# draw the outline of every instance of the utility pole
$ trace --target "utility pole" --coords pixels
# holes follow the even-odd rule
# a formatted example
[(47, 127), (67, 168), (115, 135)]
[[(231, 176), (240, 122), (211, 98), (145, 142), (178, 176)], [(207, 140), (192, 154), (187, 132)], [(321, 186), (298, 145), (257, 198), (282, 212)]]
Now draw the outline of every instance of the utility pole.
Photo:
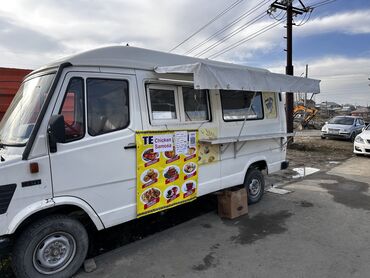
[[(277, 0), (271, 4), (268, 12), (272, 13), (277, 10), (285, 10), (287, 14), (287, 18), (286, 27), (287, 31), (286, 35), (287, 45), (286, 50), (287, 54), (286, 59), (286, 75), (294, 75), (293, 58), (293, 24), (294, 26), (293, 19), (293, 15), (300, 15), (309, 11), (310, 9), (303, 4), (301, 0), (298, 0), (303, 8), (293, 7), (293, 0), (281, 0), (279, 3)], [(294, 100), (292, 92), (286, 92), (286, 107), (287, 129), (288, 134), (293, 132), (293, 110)]]
[[(305, 93), (304, 96), (304, 105), (306, 108), (307, 102), (307, 93)], [(308, 78), (308, 64), (306, 64), (305, 77), (306, 78)]]

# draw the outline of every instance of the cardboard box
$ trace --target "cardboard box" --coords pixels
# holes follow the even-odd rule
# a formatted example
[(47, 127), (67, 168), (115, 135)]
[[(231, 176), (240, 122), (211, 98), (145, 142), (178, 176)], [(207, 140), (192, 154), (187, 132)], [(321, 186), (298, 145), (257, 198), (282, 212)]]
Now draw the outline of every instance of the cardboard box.
[(223, 191), (218, 194), (218, 215), (222, 218), (226, 218), (233, 219), (237, 217), (248, 213), (248, 207), (247, 192), (245, 188), (240, 189), (239, 187), (235, 189), (228, 189)]

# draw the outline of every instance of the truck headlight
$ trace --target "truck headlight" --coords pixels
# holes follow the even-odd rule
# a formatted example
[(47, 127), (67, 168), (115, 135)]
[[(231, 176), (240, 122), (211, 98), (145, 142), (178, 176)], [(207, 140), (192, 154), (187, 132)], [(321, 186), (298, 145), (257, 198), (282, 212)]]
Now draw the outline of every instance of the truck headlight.
[(364, 143), (364, 139), (360, 136), (358, 136), (355, 138), (355, 142), (360, 143)]

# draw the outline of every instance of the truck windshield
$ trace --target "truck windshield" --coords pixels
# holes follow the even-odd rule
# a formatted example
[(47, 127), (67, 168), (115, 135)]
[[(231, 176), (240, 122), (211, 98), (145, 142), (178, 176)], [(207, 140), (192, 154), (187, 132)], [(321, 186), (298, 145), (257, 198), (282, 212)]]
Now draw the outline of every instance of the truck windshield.
[(12, 102), (0, 124), (0, 145), (7, 146), (24, 146), (28, 140), (45, 101), (50, 87), (55, 76), (55, 73), (53, 73), (29, 79), (22, 84)]

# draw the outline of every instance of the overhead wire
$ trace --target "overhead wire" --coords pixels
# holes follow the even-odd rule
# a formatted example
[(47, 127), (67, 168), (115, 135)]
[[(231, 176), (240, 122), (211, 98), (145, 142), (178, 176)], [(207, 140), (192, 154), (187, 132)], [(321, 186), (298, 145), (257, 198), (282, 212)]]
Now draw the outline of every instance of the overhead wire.
[(221, 50), (207, 57), (207, 58), (212, 59), (213, 59), (232, 50), (233, 49), (243, 44), (248, 41), (249, 41), (262, 34), (278, 26), (281, 22), (283, 20), (287, 17), (285, 15), (285, 17), (278, 21), (272, 23), (267, 26), (266, 26), (251, 34), (245, 38), (236, 42)]
[(195, 55), (195, 57), (199, 57), (207, 53), (215, 48), (219, 45), (223, 43), (236, 35), (244, 30), (248, 27), (265, 17), (267, 16), (267, 13), (264, 11), (257, 16), (251, 20), (242, 25), (236, 29), (234, 31), (223, 37), (218, 40), (203, 50), (199, 52)]
[(332, 3), (338, 0), (323, 0), (325, 1), (318, 2), (309, 6), (309, 7), (314, 8), (315, 8), (325, 5)]
[[(270, 17), (274, 18), (277, 21), (264, 27), (242, 39), (214, 53), (207, 57), (208, 58), (213, 59), (232, 50), (233, 49), (278, 26), (286, 17), (286, 12), (283, 17), (279, 18), (281, 11), (276, 17), (272, 13), (268, 13)], [(207, 53), (219, 45), (242, 31), (254, 23), (260, 20), (266, 16), (266, 14), (259, 14), (258, 16), (239, 27), (235, 30), (229, 34), (225, 36), (206, 48), (195, 55), (197, 57), (201, 56)], [(295, 26), (302, 26), (310, 20), (312, 13), (315, 8), (335, 2), (336, 0), (325, 0), (306, 7), (308, 11), (300, 22)], [(222, 29), (212, 35), (205, 40), (198, 44), (186, 53), (190, 53), (202, 46), (213, 38), (213, 35), (216, 34), (216, 36), (221, 33), (224, 32), (224, 28), (230, 26), (228, 25)], [(230, 23), (231, 24), (236, 21), (244, 15), (245, 13)], [(258, 5), (262, 3), (267, 3), (263, 1), (258, 4)], [(236, 23), (232, 25), (231, 26), (235, 25)]]
[[(318, 2), (314, 4), (307, 6), (307, 7), (309, 10), (309, 12), (305, 14), (304, 18), (302, 19), (300, 23), (299, 23), (295, 25), (299, 27), (304, 25), (310, 20), (313, 10), (318, 7), (332, 3), (338, 0), (323, 0), (325, 1)], [(306, 16), (308, 15), (308, 17)], [(307, 20), (306, 18), (307, 17)]]
[(245, 12), (235, 19), (222, 28), (211, 35), (199, 43), (194, 46), (189, 50), (184, 53), (184, 55), (187, 55), (193, 52), (201, 47), (214, 38), (223, 33), (253, 13), (269, 2), (271, 2), (271, 0), (263, 0), (260, 2), (252, 8)]
[(235, 7), (244, 1), (245, 0), (238, 0), (234, 2), (229, 6), (204, 25), (197, 30), (185, 39), (170, 50), (168, 51), (171, 52), (173, 51), (188, 41), (203, 30), (221, 17), (227, 13)]
[[(306, 13), (304, 17), (299, 24), (294, 25), (299, 27), (304, 25), (310, 20), (313, 10), (312, 8), (309, 12), (309, 13)], [(308, 16), (306, 20), (306, 18), (307, 14), (308, 14)]]
[(269, 17), (273, 19), (278, 20), (278, 21), (282, 19), (280, 17), (280, 19), (277, 17), (281, 16), (282, 12), (283, 13), (282, 9), (277, 16), (274, 16), (272, 12), (268, 12)]

